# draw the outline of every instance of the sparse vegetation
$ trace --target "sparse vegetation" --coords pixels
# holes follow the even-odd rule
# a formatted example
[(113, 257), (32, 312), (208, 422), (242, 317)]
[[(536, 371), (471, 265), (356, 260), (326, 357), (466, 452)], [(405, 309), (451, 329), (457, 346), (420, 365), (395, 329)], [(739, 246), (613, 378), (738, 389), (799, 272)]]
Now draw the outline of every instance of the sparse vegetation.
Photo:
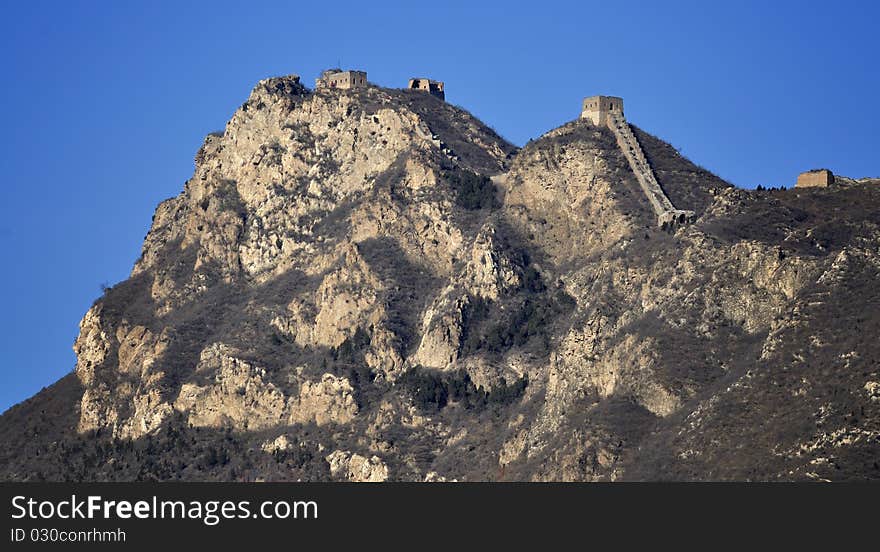
[(783, 191), (787, 189), (787, 188), (783, 186), (775, 187), (766, 187), (762, 185), (758, 185), (755, 189), (757, 191)]
[(417, 366), (405, 373), (399, 382), (411, 396), (415, 406), (424, 412), (437, 412), (451, 403), (457, 403), (467, 410), (480, 410), (490, 406), (505, 407), (513, 403), (522, 396), (528, 384), (527, 375), (508, 385), (503, 377), (498, 385), (489, 391), (476, 386), (466, 371), (460, 370), (449, 373), (430, 370)]
[(456, 201), (459, 206), (469, 210), (476, 210), (497, 207), (496, 189), (490, 178), (470, 171), (461, 169), (445, 173), (444, 177), (449, 183), (456, 195)]
[[(538, 348), (542, 350), (549, 348), (548, 327), (554, 318), (571, 311), (575, 305), (574, 299), (561, 291), (550, 294), (535, 293), (525, 296), (511, 315), (502, 318), (491, 324), (469, 329), (463, 348), (466, 354), (482, 351), (492, 353), (501, 353), (515, 346), (523, 346), (535, 339)], [(538, 286), (534, 281), (531, 286)], [(473, 320), (478, 323), (476, 315)]]
[(364, 356), (371, 343), (371, 339), (368, 333), (359, 326), (353, 336), (346, 338), (338, 347), (331, 350), (331, 355), (335, 365), (335, 372), (339, 375), (346, 377), (354, 388), (354, 399), (360, 409), (367, 407), (376, 398), (380, 395), (382, 390), (374, 388), (375, 375), (366, 363)]
[(234, 180), (222, 180), (215, 189), (214, 196), (217, 200), (219, 209), (225, 211), (231, 211), (243, 215), (246, 213), (246, 208), (238, 192), (237, 185)]

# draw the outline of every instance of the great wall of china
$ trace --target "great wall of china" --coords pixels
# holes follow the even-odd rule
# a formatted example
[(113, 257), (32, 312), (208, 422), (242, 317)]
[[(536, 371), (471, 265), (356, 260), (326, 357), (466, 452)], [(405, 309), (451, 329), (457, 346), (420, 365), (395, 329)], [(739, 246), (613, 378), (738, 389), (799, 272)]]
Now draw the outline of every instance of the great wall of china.
[(590, 120), (597, 126), (607, 126), (614, 134), (616, 139), (640, 185), (656, 214), (659, 226), (664, 227), (692, 221), (695, 217), (694, 211), (677, 209), (668, 198), (657, 180), (640, 144), (631, 129), (624, 115), (622, 98), (605, 96), (592, 96), (584, 99), (581, 118)]
[[(592, 96), (584, 99), (580, 119), (588, 119), (596, 126), (607, 126), (614, 134), (618, 145), (623, 152), (639, 184), (657, 216), (658, 226), (666, 228), (693, 221), (696, 215), (693, 211), (676, 208), (661, 187), (638, 141), (624, 115), (622, 98), (610, 96)], [(316, 88), (332, 88), (347, 89), (367, 86), (366, 72), (350, 70), (330, 69), (323, 72), (316, 82)], [(411, 78), (406, 88), (413, 90), (421, 90), (444, 100), (444, 83), (424, 78)], [(423, 122), (416, 132), (423, 138), (430, 141), (447, 155), (455, 159), (454, 153)], [(492, 180), (503, 181), (505, 175), (497, 175)]]

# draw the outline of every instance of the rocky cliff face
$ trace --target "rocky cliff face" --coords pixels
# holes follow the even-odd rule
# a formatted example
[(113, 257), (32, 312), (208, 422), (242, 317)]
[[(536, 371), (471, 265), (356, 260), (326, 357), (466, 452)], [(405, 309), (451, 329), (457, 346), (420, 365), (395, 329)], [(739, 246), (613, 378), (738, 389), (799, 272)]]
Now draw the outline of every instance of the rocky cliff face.
[(576, 120), (517, 150), (469, 114), (424, 93), (377, 88), (309, 92), (294, 76), (261, 81), (219, 135), (208, 136), (196, 157), (196, 170), (181, 194), (160, 204), (131, 277), (111, 289), (85, 314), (75, 346), (78, 360), (75, 374), (3, 415), (0, 432), (10, 445), (0, 455), (4, 479), (265, 479), (402, 480), (843, 479), (880, 477), (880, 378), (876, 281), (880, 266), (880, 188), (859, 183), (833, 190), (744, 191), (733, 188), (647, 133), (636, 131), (660, 183), (677, 207), (696, 211), (697, 223), (662, 232), (611, 132)]

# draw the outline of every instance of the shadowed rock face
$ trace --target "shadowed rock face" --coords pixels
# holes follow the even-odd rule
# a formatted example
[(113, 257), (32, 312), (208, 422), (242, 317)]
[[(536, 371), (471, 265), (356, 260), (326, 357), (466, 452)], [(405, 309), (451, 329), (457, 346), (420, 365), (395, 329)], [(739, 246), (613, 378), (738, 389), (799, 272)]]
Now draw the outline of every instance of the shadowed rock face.
[(663, 232), (611, 131), (580, 121), (569, 123), (517, 150), (472, 116), (425, 93), (375, 88), (310, 92), (294, 76), (261, 81), (221, 134), (209, 136), (196, 156), (196, 170), (181, 194), (160, 204), (132, 275), (97, 300), (81, 321), (76, 372), (0, 417), (2, 479), (362, 480), (864, 479), (880, 477), (880, 378), (876, 281), (880, 268), (880, 188), (855, 182), (832, 190), (740, 191), (683, 158), (669, 144), (633, 128), (660, 185), (676, 207), (696, 212), (696, 222)]

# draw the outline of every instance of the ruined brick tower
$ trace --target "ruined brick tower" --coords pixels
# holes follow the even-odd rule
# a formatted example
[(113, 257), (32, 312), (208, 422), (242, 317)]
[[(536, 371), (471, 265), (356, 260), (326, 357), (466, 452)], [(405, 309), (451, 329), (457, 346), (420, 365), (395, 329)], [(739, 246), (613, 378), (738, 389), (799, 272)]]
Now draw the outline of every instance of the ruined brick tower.
[(408, 85), (408, 89), (424, 91), (445, 101), (444, 82), (432, 80), (431, 79), (414, 77), (414, 78), (409, 79)]
[(325, 70), (321, 73), (320, 77), (316, 79), (316, 88), (325, 88), (348, 89), (363, 87), (367, 85), (367, 74), (363, 71), (351, 70), (343, 71), (337, 68)]
[(834, 184), (834, 175), (829, 169), (814, 169), (800, 174), (797, 178), (796, 184), (795, 186), (799, 188), (806, 187), (827, 187)]
[(623, 99), (619, 97), (607, 96), (594, 96), (583, 99), (581, 118), (586, 118), (591, 120), (595, 126), (604, 126), (608, 118), (609, 114), (618, 114), (623, 118)]
[(581, 118), (590, 120), (595, 126), (607, 126), (613, 133), (641, 187), (656, 214), (659, 226), (666, 227), (693, 220), (695, 216), (693, 211), (676, 209), (659, 184), (641, 146), (624, 117), (622, 98), (610, 96), (592, 96), (583, 99)]

